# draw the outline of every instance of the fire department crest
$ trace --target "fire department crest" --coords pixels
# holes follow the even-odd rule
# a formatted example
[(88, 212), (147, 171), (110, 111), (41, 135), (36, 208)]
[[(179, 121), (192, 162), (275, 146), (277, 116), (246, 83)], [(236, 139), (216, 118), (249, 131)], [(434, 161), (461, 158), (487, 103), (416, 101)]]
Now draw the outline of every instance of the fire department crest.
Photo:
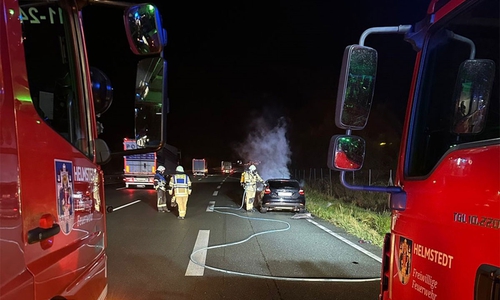
[(398, 251), (397, 250), (398, 256), (398, 263), (397, 261), (398, 269), (398, 273), (401, 284), (407, 284), (411, 273), (411, 269), (412, 245), (413, 244), (412, 240), (406, 238), (402, 236), (399, 236)]
[(73, 191), (73, 166), (71, 161), (65, 161), (55, 160), (56, 191), (57, 192), (56, 196), (58, 216), (59, 224), (61, 229), (64, 234), (69, 234), (73, 226), (74, 222), (74, 214)]

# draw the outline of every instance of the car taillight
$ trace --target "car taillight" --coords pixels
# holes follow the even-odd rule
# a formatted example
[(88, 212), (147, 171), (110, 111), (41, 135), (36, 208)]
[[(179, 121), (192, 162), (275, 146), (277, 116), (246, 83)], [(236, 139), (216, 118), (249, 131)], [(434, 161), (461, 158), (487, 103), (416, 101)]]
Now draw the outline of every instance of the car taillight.
[(303, 189), (300, 189), (299, 192), (300, 195), (304, 195), (305, 194)]
[(271, 191), (267, 186), (264, 191), (265, 194), (270, 194), (271, 192)]

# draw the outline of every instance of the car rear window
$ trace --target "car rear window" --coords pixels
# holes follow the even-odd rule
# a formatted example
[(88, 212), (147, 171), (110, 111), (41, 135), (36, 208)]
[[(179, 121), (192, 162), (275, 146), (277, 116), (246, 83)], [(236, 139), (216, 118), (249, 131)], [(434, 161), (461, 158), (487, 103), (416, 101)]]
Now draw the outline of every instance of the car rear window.
[(275, 189), (284, 189), (288, 188), (299, 189), (299, 183), (296, 181), (268, 181), (269, 187)]

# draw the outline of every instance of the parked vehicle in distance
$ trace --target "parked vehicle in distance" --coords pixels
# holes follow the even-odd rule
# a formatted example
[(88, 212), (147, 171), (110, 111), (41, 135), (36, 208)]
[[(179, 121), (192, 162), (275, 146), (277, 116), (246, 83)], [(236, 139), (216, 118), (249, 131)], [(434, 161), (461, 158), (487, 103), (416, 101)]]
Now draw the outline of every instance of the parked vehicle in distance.
[(194, 177), (199, 176), (201, 176), (206, 177), (208, 173), (207, 163), (205, 159), (203, 157), (202, 159), (198, 159), (194, 158), (192, 161), (192, 172)]
[[(124, 160), (123, 178), (126, 188), (134, 187), (137, 188), (153, 188), (153, 183), (157, 165), (157, 157), (156, 152), (150, 152), (150, 153), (127, 155), (123, 156)], [(140, 148), (138, 143), (135, 139), (125, 138), (123, 139), (124, 150), (136, 149)]]
[(224, 174), (232, 174), (234, 173), (234, 169), (232, 163), (233, 162), (227, 161), (222, 161), (221, 164), (221, 172)]
[(269, 179), (265, 181), (265, 185), (262, 192), (256, 194), (256, 206), (262, 214), (272, 210), (287, 210), (302, 213), (306, 211), (306, 200), (304, 191), (299, 181), (294, 179), (280, 178), (273, 179)]

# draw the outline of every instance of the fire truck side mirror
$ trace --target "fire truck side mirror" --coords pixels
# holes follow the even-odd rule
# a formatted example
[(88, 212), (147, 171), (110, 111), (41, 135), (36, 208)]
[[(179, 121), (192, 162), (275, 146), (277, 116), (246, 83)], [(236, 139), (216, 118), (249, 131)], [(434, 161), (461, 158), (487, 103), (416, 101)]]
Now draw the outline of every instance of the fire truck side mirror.
[(136, 84), (135, 105), (135, 137), (137, 144), (140, 148), (156, 148), (165, 140), (164, 135), (164, 120), (166, 116), (168, 105), (165, 95), (166, 93), (166, 63), (164, 59), (160, 57), (153, 57), (140, 60), (137, 66)]
[(365, 151), (365, 142), (363, 138), (352, 135), (335, 135), (331, 138), (329, 147), (327, 165), (331, 169), (337, 171), (355, 171), (361, 169), (364, 161)]
[(335, 120), (336, 126), (342, 129), (351, 130), (360, 130), (364, 128), (367, 122), (371, 108), (373, 97), (377, 66), (377, 51), (369, 47), (357, 45), (351, 45), (346, 47), (344, 53), (338, 89)]
[(94, 105), (94, 109), (98, 117), (108, 110), (112, 103), (113, 99), (113, 88), (109, 79), (107, 75), (96, 67), (90, 67), (90, 71), (92, 86), (92, 92)]
[(95, 138), (95, 149), (96, 163), (100, 165), (106, 164), (106, 163), (110, 161), (111, 157), (111, 153), (105, 141), (101, 139), (97, 138), (96, 140)]
[(130, 48), (135, 55), (143, 55), (160, 54), (166, 41), (165, 33), (162, 27), (159, 11), (153, 4), (139, 4), (127, 8), (124, 13), (124, 22), (128, 41)]
[(451, 132), (462, 135), (479, 133), (483, 130), (486, 120), (495, 74), (495, 62), (488, 59), (471, 59), (463, 62), (460, 67), (455, 86), (453, 97), (455, 106)]

